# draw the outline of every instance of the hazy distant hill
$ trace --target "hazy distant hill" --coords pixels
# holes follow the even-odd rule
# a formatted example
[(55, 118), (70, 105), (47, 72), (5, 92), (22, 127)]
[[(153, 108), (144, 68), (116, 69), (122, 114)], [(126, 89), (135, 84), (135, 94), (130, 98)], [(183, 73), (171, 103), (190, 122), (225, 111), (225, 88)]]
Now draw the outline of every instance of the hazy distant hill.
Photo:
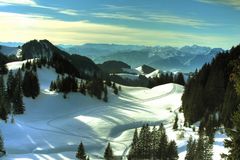
[(143, 64), (149, 65), (162, 70), (173, 71), (177, 71), (188, 72), (193, 71), (197, 68), (199, 68), (205, 63), (211, 62), (212, 58), (214, 58), (216, 54), (224, 50), (220, 48), (213, 48), (195, 45), (191, 46), (185, 46), (181, 48), (174, 47), (168, 46), (159, 46), (151, 47), (147, 46), (127, 45), (103, 44), (84, 44), (86, 45), (66, 47), (63, 49), (71, 53), (84, 55), (90, 57), (97, 63), (102, 63), (109, 60), (113, 60), (126, 62), (128, 64), (133, 67), (137, 67)]
[(12, 47), (1, 45), (0, 46), (0, 52), (5, 55), (8, 56), (12, 55), (19, 56), (20, 56), (21, 49), (19, 48), (21, 47)]

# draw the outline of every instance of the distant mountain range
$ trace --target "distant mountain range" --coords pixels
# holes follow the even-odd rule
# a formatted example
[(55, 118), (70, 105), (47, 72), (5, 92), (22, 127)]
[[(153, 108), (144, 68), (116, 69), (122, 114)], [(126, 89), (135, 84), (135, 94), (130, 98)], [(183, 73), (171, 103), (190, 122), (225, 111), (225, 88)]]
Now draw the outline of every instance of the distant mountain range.
[[(169, 71), (174, 72), (178, 71), (183, 72), (192, 72), (202, 67), (203, 64), (211, 62), (215, 55), (219, 53), (225, 51), (220, 48), (213, 48), (201, 46), (194, 45), (190, 46), (185, 46), (180, 48), (168, 46), (152, 46), (128, 45), (106, 44), (88, 44), (73, 46), (75, 45), (59, 45), (57, 46), (51, 45), (50, 49), (47, 42), (43, 41), (39, 41), (39, 44), (37, 40), (26, 43), (29, 45), (18, 43), (0, 43), (0, 52), (6, 55), (17, 54), (21, 53), (28, 58), (36, 57), (44, 55), (47, 57), (51, 56), (53, 47), (70, 54), (79, 55), (85, 56), (92, 59), (96, 64), (100, 64), (110, 60), (120, 61), (124, 62), (134, 68), (138, 67), (144, 64), (148, 65), (157, 69), (164, 71)], [(11, 47), (18, 44), (22, 45), (21, 49), (18, 47)], [(10, 45), (8, 47), (5, 45)], [(33, 48), (30, 46), (34, 46)]]
[(21, 46), (25, 43), (17, 42), (0, 42), (0, 45), (5, 46), (12, 47), (16, 47)]
[(14, 56), (20, 57), (21, 55), (21, 48), (19, 47), (14, 47), (2, 45), (0, 45), (0, 53), (2, 53), (7, 56), (16, 55)]
[(223, 49), (219, 48), (213, 48), (201, 46), (194, 45), (190, 46), (185, 46), (180, 48), (168, 46), (161, 47), (161, 46), (150, 47), (148, 46), (126, 45), (104, 44), (83, 44), (85, 45), (78, 46), (62, 47), (62, 49), (71, 54), (80, 54), (89, 57), (93, 59), (95, 63), (102, 63), (109, 60), (123, 61), (133, 67), (137, 67), (143, 64), (146, 64), (161, 70), (176, 72), (174, 71), (190, 72), (195, 71), (196, 68), (200, 68), (203, 64), (211, 62), (211, 61), (215, 56), (217, 54), (224, 51)]

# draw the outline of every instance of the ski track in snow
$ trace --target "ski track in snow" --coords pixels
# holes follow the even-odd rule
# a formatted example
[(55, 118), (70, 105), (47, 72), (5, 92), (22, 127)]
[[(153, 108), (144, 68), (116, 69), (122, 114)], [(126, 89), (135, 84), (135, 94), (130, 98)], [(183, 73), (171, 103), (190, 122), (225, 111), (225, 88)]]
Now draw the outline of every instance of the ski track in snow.
[[(89, 136), (84, 136), (76, 134), (59, 126), (54, 124), (55, 121), (58, 125), (57, 121), (74, 115), (78, 115), (80, 114), (75, 112), (77, 111), (72, 111), (57, 116), (47, 120), (46, 125), (50, 127), (48, 129), (44, 128), (42, 128), (30, 125), (29, 123), (20, 121), (21, 120), (16, 120), (16, 124), (30, 128), (37, 131), (53, 133), (62, 135), (66, 136), (70, 136), (82, 138), (89, 139), (93, 138), (94, 137)], [(94, 138), (102, 141), (106, 143), (108, 142), (112, 142), (120, 144), (125, 146), (125, 150), (123, 152), (123, 157), (126, 157), (126, 155), (131, 146), (124, 143), (124, 141), (115, 141), (114, 138), (118, 137), (121, 133), (127, 130), (141, 127), (143, 124), (148, 123), (151, 125), (156, 125), (161, 123), (164, 121), (135, 121), (128, 124), (123, 124), (123, 125), (116, 123), (115, 126), (111, 130), (109, 135), (105, 138), (99, 138), (95, 137)], [(54, 148), (49, 148), (41, 150), (37, 150), (37, 148), (33, 149), (32, 152), (23, 152), (17, 154), (27, 154), (31, 153), (38, 154), (49, 154), (62, 152), (71, 151), (75, 151), (77, 147), (77, 145), (73, 145), (71, 146), (62, 147)], [(112, 102), (111, 105), (107, 106), (99, 106), (93, 105), (87, 106), (89, 109), (81, 113), (81, 115), (85, 115), (94, 114), (98, 112), (107, 112), (112, 109), (116, 106), (123, 105), (122, 102)], [(176, 86), (174, 85), (172, 89), (167, 93), (154, 97), (146, 99), (142, 99), (135, 98), (131, 100), (133, 104), (144, 103), (150, 101), (159, 99), (168, 96), (176, 91)], [(138, 108), (137, 107), (132, 109), (138, 110), (144, 108)], [(130, 136), (129, 140), (126, 141), (130, 141), (132, 137)], [(88, 122), (91, 123), (92, 120)], [(146, 112), (148, 112), (147, 109)]]
[[(147, 123), (151, 126), (163, 123), (168, 132), (171, 139), (175, 139), (181, 150), (179, 154), (182, 160), (184, 155), (182, 152), (188, 137), (193, 134), (186, 130), (187, 136), (182, 140), (176, 140), (176, 132), (172, 131), (172, 123), (181, 105), (181, 96), (183, 92), (183, 87), (175, 84), (167, 84), (149, 89), (141, 87), (131, 87), (123, 86), (119, 96), (114, 95), (109, 87), (109, 102), (107, 103), (88, 96), (84, 96), (79, 93), (70, 93), (67, 99), (63, 99), (60, 93), (51, 92), (47, 90), (50, 85), (51, 81), (56, 79), (57, 75), (53, 69), (38, 69), (38, 75), (41, 88), (41, 93), (38, 98), (34, 100), (25, 98), (24, 102), (26, 105), (26, 114), (15, 116), (15, 124), (4, 124), (0, 123), (6, 142), (6, 146), (8, 154), (4, 159), (9, 160), (22, 159), (27, 160), (31, 159), (42, 160), (64, 160), (75, 159), (75, 154), (80, 141), (84, 142), (86, 152), (90, 155), (91, 159), (102, 159), (103, 152), (107, 143), (110, 141), (116, 156), (122, 156), (123, 160), (127, 160), (127, 155), (131, 147), (131, 143), (134, 129), (142, 127), (142, 125)], [(22, 62), (14, 62), (7, 65), (9, 68), (15, 70), (21, 67)], [(11, 132), (19, 132), (19, 138), (14, 136)], [(182, 113), (179, 119), (184, 120)]]

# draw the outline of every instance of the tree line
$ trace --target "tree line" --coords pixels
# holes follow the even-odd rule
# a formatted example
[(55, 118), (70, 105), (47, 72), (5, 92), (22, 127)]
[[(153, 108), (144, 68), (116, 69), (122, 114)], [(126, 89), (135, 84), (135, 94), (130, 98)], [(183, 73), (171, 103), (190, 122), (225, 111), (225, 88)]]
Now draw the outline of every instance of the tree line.
[(177, 73), (175, 76), (173, 73), (162, 73), (158, 76), (156, 76), (152, 78), (150, 76), (149, 81), (148, 87), (151, 88), (152, 88), (156, 86), (165, 84), (170, 83), (175, 83), (181, 85), (183, 85), (184, 87), (185, 83), (184, 77), (183, 73), (179, 72), (181, 73)]
[(8, 118), (8, 114), (23, 114), (25, 110), (25, 107), (23, 101), (23, 96), (28, 97), (36, 98), (39, 94), (40, 93), (40, 89), (38, 80), (37, 73), (32, 70), (26, 70), (24, 74), (24, 77), (22, 77), (22, 73), (21, 69), (18, 69), (16, 73), (14, 74), (12, 70), (9, 71), (7, 79), (6, 86), (4, 80), (3, 75), (0, 75), (0, 118), (6, 122)]
[[(78, 147), (77, 153), (76, 154), (76, 158), (80, 160), (90, 160), (90, 157), (86, 154), (84, 146), (82, 142), (81, 142)], [(114, 160), (115, 158), (114, 159), (114, 154), (110, 143), (108, 143), (106, 149), (105, 147), (104, 155), (104, 159), (107, 160)]]
[(62, 75), (61, 77), (58, 75), (56, 80), (52, 81), (50, 85), (50, 91), (54, 91), (61, 92), (63, 93), (63, 97), (66, 98), (66, 95), (70, 92), (79, 92), (83, 94), (84, 95), (88, 94), (89, 95), (92, 97), (93, 96), (101, 100), (101, 98), (104, 102), (108, 102), (108, 87), (111, 88), (112, 88), (114, 94), (118, 95), (119, 91), (120, 89), (121, 91), (121, 86), (117, 87), (116, 84), (108, 80), (104, 81), (104, 80), (95, 76), (90, 80), (79, 80), (79, 79), (75, 77), (70, 75), (64, 76)]
[(131, 147), (128, 157), (129, 160), (150, 159), (171, 160), (176, 160), (178, 159), (178, 155), (176, 143), (174, 140), (170, 141), (169, 141), (164, 127), (161, 123), (158, 129), (154, 126), (152, 130), (151, 130), (149, 124), (145, 124), (141, 129), (139, 134), (137, 129), (135, 129), (135, 130)]
[(231, 50), (220, 53), (214, 58), (210, 64), (205, 64), (200, 70), (195, 72), (191, 78), (186, 82), (184, 93), (182, 97), (182, 105), (185, 119), (187, 125), (194, 123), (197, 121), (203, 121), (206, 125), (210, 116), (219, 115), (215, 117), (216, 124), (215, 122), (216, 127), (222, 124), (226, 127), (231, 127), (232, 123), (230, 117), (237, 109), (240, 99), (237, 95), (236, 91), (234, 88), (235, 84), (231, 81), (232, 73), (234, 69), (234, 61), (236, 61), (240, 55), (240, 46), (231, 48)]

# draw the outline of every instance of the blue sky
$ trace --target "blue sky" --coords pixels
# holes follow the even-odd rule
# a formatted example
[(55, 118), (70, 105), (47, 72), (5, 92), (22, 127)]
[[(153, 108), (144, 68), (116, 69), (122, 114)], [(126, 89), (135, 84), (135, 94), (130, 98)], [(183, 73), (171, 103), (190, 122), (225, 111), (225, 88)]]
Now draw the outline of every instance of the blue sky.
[(166, 46), (164, 45), (177, 46), (192, 45), (194, 44), (215, 47), (229, 48), (240, 43), (240, 1), (238, 0), (140, 0), (46, 0), (0, 0), (0, 28), (1, 32), (0, 41), (6, 42), (13, 41), (25, 42), (34, 39), (47, 39), (56, 44), (110, 43), (125, 44), (151, 45), (155, 45)]

